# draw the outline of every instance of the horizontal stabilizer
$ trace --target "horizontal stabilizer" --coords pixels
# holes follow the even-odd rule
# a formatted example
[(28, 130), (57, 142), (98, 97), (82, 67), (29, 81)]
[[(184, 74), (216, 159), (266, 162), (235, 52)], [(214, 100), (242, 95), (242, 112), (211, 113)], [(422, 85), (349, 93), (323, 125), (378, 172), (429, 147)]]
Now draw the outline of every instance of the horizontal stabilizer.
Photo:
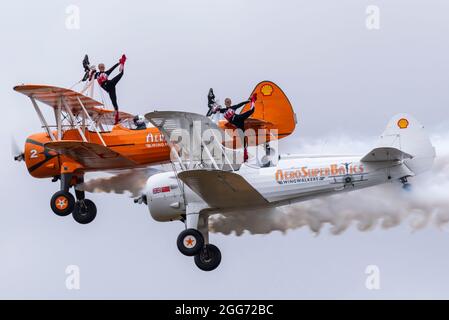
[(379, 148), (375, 148), (362, 158), (361, 161), (365, 162), (388, 161), (395, 161), (414, 158), (409, 154), (404, 152), (398, 149), (390, 147), (377, 147)]
[(398, 114), (391, 118), (386, 128), (380, 137), (374, 149), (361, 159), (364, 161), (376, 161), (401, 160), (415, 175), (425, 171), (429, 170), (432, 166), (435, 156), (435, 150), (423, 126), (413, 117), (407, 114)]

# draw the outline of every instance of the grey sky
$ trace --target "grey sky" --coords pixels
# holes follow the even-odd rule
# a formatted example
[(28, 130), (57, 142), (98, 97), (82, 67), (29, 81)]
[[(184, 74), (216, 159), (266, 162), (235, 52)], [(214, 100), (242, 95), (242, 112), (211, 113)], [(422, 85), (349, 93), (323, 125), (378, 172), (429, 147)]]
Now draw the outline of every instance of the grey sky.
[[(39, 131), (39, 122), (27, 99), (11, 90), (18, 83), (45, 83), (69, 87), (82, 77), (81, 60), (89, 52), (92, 62), (112, 65), (124, 51), (128, 58), (125, 74), (118, 87), (119, 105), (134, 114), (165, 108), (205, 113), (207, 90), (212, 86), (222, 102), (227, 95), (236, 102), (246, 98), (259, 81), (269, 79), (279, 84), (291, 100), (299, 119), (296, 133), (281, 144), (282, 150), (294, 151), (311, 139), (347, 136), (366, 141), (380, 134), (391, 115), (400, 112), (410, 112), (432, 132), (447, 132), (449, 97), (448, 1), (415, 1), (406, 0), (298, 1), (110, 1), (12, 1), (2, 4), (0, 20), (2, 75), (0, 82), (3, 110), (1, 170), (2, 218), (0, 225), (0, 298), (345, 298), (449, 298), (448, 234), (431, 227), (412, 233), (406, 225), (390, 230), (378, 230), (363, 233), (352, 229), (336, 237), (324, 230), (317, 238), (307, 229), (294, 230), (285, 235), (275, 233), (265, 236), (232, 236), (212, 235), (210, 239), (222, 249), (223, 263), (215, 272), (205, 273), (198, 270), (191, 259), (182, 256), (176, 249), (175, 240), (182, 227), (180, 223), (158, 223), (152, 220), (146, 207), (134, 205), (126, 196), (95, 194), (88, 196), (97, 203), (99, 213), (95, 222), (87, 226), (78, 225), (69, 217), (61, 219), (50, 212), (49, 199), (59, 186), (46, 180), (39, 181), (29, 176), (22, 164), (13, 163), (9, 151), (9, 137), (12, 133), (20, 143), (30, 134)], [(65, 286), (65, 267), (72, 264), (79, 265), (81, 272), (81, 291), (68, 291)], [(381, 290), (371, 292), (365, 288), (365, 266), (377, 264), (381, 271)], [(80, 30), (69, 30), (65, 28), (66, 7), (72, 3), (80, 7)], [(380, 30), (369, 31), (365, 25), (367, 5), (377, 5), (380, 9)]]

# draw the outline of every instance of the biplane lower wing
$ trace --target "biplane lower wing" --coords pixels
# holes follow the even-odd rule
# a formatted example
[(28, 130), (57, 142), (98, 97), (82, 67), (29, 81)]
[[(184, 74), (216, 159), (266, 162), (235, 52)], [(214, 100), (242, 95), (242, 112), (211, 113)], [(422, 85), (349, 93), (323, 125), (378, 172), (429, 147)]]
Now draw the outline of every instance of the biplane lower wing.
[(214, 208), (223, 209), (235, 207), (262, 206), (267, 205), (268, 201), (241, 176), (237, 174), (230, 172), (218, 170), (189, 170), (178, 173), (178, 177), (207, 203), (210, 207)]
[(69, 157), (76, 161), (85, 167), (91, 169), (107, 169), (121, 167), (131, 167), (136, 165), (136, 163), (128, 158), (116, 152), (109, 148), (99, 144), (77, 141), (66, 141), (47, 142), (44, 146), (61, 154)]

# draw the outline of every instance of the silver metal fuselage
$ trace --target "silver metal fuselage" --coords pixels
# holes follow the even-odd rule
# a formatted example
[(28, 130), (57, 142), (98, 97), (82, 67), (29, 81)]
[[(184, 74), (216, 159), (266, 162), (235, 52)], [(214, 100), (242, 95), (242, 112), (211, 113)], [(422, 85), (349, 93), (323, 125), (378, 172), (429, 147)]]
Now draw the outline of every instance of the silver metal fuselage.
[(413, 174), (404, 164), (399, 161), (369, 162), (360, 162), (361, 156), (299, 156), (295, 157), (281, 158), (276, 166), (264, 168), (258, 168), (247, 165), (243, 165), (237, 173), (241, 175), (272, 205), (283, 205), (311, 199), (323, 195), (351, 191), (389, 182)]
[[(239, 202), (238, 206), (217, 209), (209, 208), (208, 213), (218, 212), (232, 214), (232, 212), (238, 213), (243, 209), (258, 209), (265, 206), (272, 207), (286, 205), (315, 198), (321, 196), (350, 191), (394, 181), (414, 174), (400, 161), (364, 162), (360, 161), (361, 156), (282, 156), (277, 164), (269, 167), (261, 167), (249, 164), (244, 164), (234, 173), (240, 175), (259, 193), (267, 200), (266, 204), (258, 207), (250, 206), (246, 207)], [(193, 203), (203, 203), (202, 199), (186, 185), (177, 180), (175, 172), (166, 172), (150, 177), (147, 183), (147, 199), (150, 212), (153, 218), (158, 221), (170, 221), (179, 219), (186, 213), (186, 204)], [(159, 188), (163, 188), (169, 186), (163, 192), (158, 192)]]

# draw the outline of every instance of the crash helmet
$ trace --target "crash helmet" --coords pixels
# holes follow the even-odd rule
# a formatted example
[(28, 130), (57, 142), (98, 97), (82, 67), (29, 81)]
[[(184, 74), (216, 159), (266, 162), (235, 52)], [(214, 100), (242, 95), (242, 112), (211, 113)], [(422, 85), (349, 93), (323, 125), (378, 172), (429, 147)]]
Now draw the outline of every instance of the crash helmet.
[(145, 124), (145, 118), (141, 115), (136, 115), (133, 119), (133, 120), (135, 124), (135, 125), (139, 126), (140, 125)]

